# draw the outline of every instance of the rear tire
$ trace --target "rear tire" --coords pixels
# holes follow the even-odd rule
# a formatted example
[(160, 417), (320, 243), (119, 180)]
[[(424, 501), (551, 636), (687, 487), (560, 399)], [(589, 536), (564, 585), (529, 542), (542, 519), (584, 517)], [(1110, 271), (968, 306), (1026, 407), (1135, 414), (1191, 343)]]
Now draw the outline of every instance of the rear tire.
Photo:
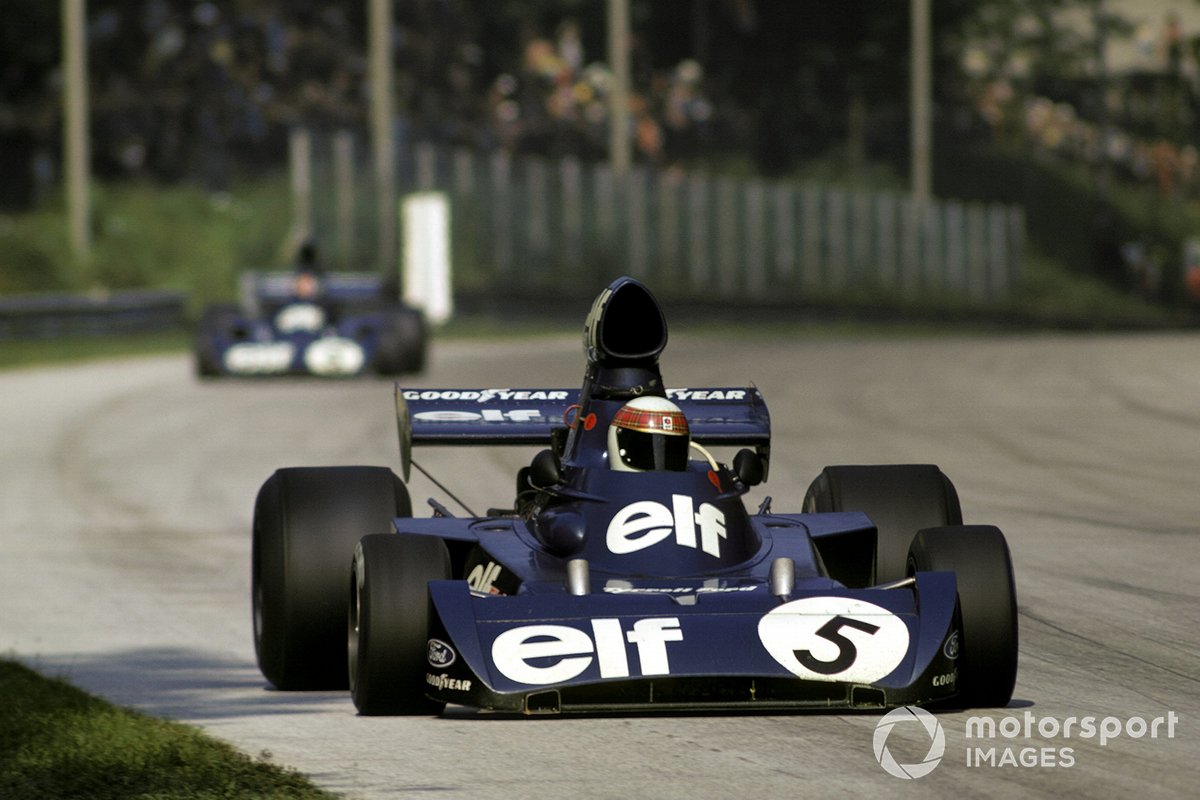
[(355, 550), (351, 576), (347, 633), (350, 686), (354, 703), (361, 715), (435, 715), (445, 706), (426, 697), (423, 688), (427, 666), (429, 611), (428, 581), (450, 579), (451, 563), (447, 547), (442, 540), (426, 536), (398, 533), (369, 535), (361, 540)]
[(244, 323), (239, 307), (234, 304), (215, 304), (205, 309), (195, 333), (193, 345), (193, 359), (196, 376), (203, 378), (217, 377), (222, 374), (221, 354), (215, 344), (218, 338), (237, 338), (237, 329)]
[(865, 513), (877, 527), (877, 534), (873, 583), (883, 583), (906, 578), (909, 547), (918, 530), (928, 528), (962, 524), (961, 506), (954, 486), (938, 467), (931, 465), (873, 465), (869, 466), (827, 466), (809, 487), (804, 503), (805, 512), (842, 512), (855, 511)]
[(375, 364), (377, 372), (383, 375), (397, 375), (407, 373), (418, 373), (424, 369), (427, 349), (427, 331), (423, 314), (418, 310), (402, 306), (382, 311), (383, 324), (379, 338), (379, 349)]
[(346, 648), (347, 586), (355, 545), (364, 535), (389, 530), (394, 517), (411, 515), (410, 501), (404, 485), (390, 469), (382, 467), (321, 467), (279, 469), (262, 485), (255, 503), (252, 552), (252, 606), (255, 647), (260, 670), (273, 685), (282, 690), (326, 690), (347, 688)]
[(909, 555), (909, 575), (921, 571), (952, 571), (956, 574), (961, 622), (958, 686), (960, 694), (949, 703), (965, 708), (1005, 707), (1011, 699), (1015, 684), (1018, 662), (1018, 615), (1010, 553), (1003, 534), (997, 527), (980, 525), (936, 528), (920, 531), (913, 540)]

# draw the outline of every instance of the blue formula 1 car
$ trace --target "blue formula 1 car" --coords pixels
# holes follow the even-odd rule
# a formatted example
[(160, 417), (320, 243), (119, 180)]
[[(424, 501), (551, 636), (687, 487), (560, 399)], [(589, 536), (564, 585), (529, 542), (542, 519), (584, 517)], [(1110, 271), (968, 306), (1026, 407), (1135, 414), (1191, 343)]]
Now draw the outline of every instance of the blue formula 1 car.
[(422, 312), (397, 300), (379, 274), (356, 272), (322, 272), (302, 269), (291, 271), (250, 272), (243, 275), (241, 304), (219, 304), (209, 307), (203, 315), (195, 338), (194, 357), (196, 372), (200, 377), (287, 375), (342, 377), (370, 374), (396, 375), (421, 371), (425, 362), (427, 332)]
[[(801, 512), (776, 512), (769, 498), (752, 514), (743, 496), (766, 478), (770, 457), (770, 418), (756, 388), (666, 389), (658, 365), (668, 334), (660, 306), (643, 284), (624, 277), (597, 298), (585, 326), (586, 371), (581, 389), (396, 390), (402, 471), (407, 479), (414, 446), (518, 444), (540, 448), (518, 475), (514, 503), (481, 516), (455, 517), (436, 501), (432, 518), (413, 519), (405, 483), (387, 467), (282, 468), (264, 483), (256, 499), (253, 543), (253, 612), (257, 657), (264, 676), (280, 690), (346, 687), (363, 715), (437, 713), (446, 703), (525, 714), (656, 710), (881, 709), (903, 705), (1004, 706), (1012, 697), (1017, 667), (1017, 614), (1010, 556), (1004, 537), (995, 526), (963, 525), (956, 489), (936, 466), (827, 466), (809, 487)], [(721, 447), (740, 448), (727, 466), (711, 454)]]

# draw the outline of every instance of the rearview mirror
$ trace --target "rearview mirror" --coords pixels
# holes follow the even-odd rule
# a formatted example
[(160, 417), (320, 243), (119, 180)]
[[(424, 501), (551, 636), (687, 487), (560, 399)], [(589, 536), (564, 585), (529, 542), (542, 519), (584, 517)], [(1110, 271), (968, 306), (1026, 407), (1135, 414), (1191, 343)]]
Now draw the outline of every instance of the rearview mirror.
[(733, 462), (733, 471), (738, 480), (746, 486), (755, 486), (763, 482), (765, 475), (763, 459), (754, 451), (747, 449), (742, 449), (735, 456)]

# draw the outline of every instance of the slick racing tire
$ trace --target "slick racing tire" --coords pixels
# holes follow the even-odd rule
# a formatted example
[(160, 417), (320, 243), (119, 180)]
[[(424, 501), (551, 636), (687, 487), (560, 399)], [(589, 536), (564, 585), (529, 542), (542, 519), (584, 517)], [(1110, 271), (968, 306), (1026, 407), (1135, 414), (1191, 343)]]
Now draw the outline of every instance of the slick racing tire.
[(346, 643), (347, 591), (356, 542), (366, 534), (389, 531), (394, 517), (411, 515), (409, 496), (400, 479), (387, 467), (345, 467), (288, 468), (278, 470), (262, 485), (255, 503), (252, 551), (252, 604), (255, 647), (260, 670), (273, 685), (282, 690), (326, 690), (347, 688)]
[(1002, 532), (994, 526), (975, 525), (921, 530), (913, 540), (908, 557), (910, 575), (920, 571), (953, 571), (956, 575), (961, 627), (958, 660), (958, 697), (947, 702), (952, 706), (966, 708), (1005, 707), (1011, 699), (1016, 679), (1018, 656), (1018, 616), (1010, 552)]
[(355, 550), (351, 574), (349, 611), (347, 631), (350, 684), (353, 702), (361, 715), (431, 715), (439, 713), (445, 705), (427, 698), (423, 689), (427, 667), (429, 604), (428, 581), (449, 579), (452, 575), (450, 558), (445, 542), (436, 538), (411, 534), (371, 534), (361, 540)]
[(805, 512), (863, 512), (876, 524), (877, 534), (873, 582), (877, 584), (903, 579), (906, 575), (909, 546), (918, 530), (928, 528), (962, 524), (961, 506), (954, 486), (938, 467), (931, 465), (872, 465), (868, 466), (827, 466), (808, 488), (804, 503)]
[(215, 304), (205, 309), (195, 334), (193, 350), (195, 374), (204, 379), (222, 375), (221, 354), (215, 342), (218, 337), (237, 338), (238, 329), (243, 323), (240, 309), (235, 304)]
[(376, 371), (383, 375), (395, 375), (421, 372), (425, 367), (427, 346), (427, 331), (423, 314), (416, 309), (404, 307), (385, 309), (381, 314), (382, 318), (378, 352), (375, 362)]

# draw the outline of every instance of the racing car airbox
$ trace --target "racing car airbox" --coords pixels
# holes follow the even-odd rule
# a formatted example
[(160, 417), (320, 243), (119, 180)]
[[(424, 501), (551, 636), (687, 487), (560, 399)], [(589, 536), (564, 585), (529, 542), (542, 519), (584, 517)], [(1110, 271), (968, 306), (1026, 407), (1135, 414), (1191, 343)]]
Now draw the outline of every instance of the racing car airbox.
[(656, 360), (667, 344), (667, 329), (665, 317), (656, 299), (642, 283), (630, 278), (621, 278), (609, 285), (596, 299), (585, 323), (584, 343), (588, 361), (607, 366), (616, 366)]

